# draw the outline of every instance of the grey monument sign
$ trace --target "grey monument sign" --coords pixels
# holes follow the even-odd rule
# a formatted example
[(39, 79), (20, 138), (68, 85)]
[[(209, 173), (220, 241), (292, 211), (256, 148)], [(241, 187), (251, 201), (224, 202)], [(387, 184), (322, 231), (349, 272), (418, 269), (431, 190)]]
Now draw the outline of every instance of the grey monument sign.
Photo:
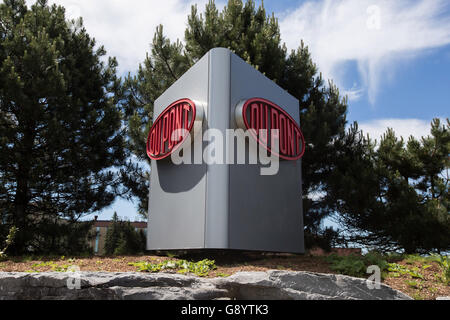
[[(304, 252), (301, 176), (301, 157), (305, 151), (304, 141), (299, 122), (299, 101), (229, 50), (222, 48), (215, 48), (210, 51), (158, 98), (154, 104), (154, 117), (147, 144), (147, 152), (151, 160), (151, 168), (147, 250), (193, 249), (233, 249), (299, 253)], [(244, 145), (244, 153), (239, 151)], [(270, 166), (276, 169), (270, 172)]]

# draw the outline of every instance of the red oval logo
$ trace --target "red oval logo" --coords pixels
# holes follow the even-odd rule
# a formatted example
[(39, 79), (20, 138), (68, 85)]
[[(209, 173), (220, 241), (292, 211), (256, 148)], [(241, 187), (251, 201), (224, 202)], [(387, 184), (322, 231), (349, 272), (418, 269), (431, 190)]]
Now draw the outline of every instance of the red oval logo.
[[(252, 136), (258, 143), (269, 151), (283, 159), (288, 160), (297, 160), (301, 158), (305, 151), (305, 144), (304, 137), (300, 128), (296, 121), (285, 111), (279, 106), (272, 102), (262, 98), (252, 98), (238, 105), (236, 111), (236, 117), (237, 123), (249, 130)], [(271, 151), (272, 147), (278, 141), (279, 152)], [(278, 135), (274, 134), (273, 130), (278, 130)]]
[[(196, 119), (197, 113), (196, 106), (194, 102), (188, 99), (182, 99), (174, 102), (162, 112), (154, 122), (149, 132), (146, 146), (147, 154), (151, 160), (160, 160), (167, 157), (181, 145), (189, 134), (193, 127)], [(183, 135), (179, 133), (183, 131)], [(184, 129), (182, 131), (178, 129)]]

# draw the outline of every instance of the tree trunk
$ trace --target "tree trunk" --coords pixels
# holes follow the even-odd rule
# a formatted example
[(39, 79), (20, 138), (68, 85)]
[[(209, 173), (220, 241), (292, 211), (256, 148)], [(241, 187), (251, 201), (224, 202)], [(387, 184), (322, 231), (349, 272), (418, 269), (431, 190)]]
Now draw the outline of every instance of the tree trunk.
[(11, 251), (15, 254), (21, 254), (25, 252), (28, 232), (27, 231), (28, 227), (27, 224), (28, 206), (30, 197), (29, 192), (29, 182), (31, 171), (31, 163), (33, 155), (34, 135), (34, 125), (32, 121), (28, 125), (21, 142), (20, 153), (18, 161), (17, 182), (17, 186), (14, 203), (15, 205), (15, 211), (13, 220), (15, 225), (18, 229)]

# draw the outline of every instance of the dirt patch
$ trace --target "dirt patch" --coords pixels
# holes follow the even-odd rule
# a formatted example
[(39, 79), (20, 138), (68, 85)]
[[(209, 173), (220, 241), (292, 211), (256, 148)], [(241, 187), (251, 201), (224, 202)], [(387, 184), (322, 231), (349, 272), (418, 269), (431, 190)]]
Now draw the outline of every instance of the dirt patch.
[[(226, 277), (237, 272), (250, 271), (282, 270), (293, 271), (305, 271), (321, 273), (337, 273), (330, 269), (329, 262), (323, 257), (304, 255), (266, 253), (244, 252), (199, 251), (195, 252), (158, 253), (149, 255), (105, 257), (96, 256), (92, 257), (28, 257), (14, 258), (0, 263), (0, 271), (7, 272), (39, 272), (52, 271), (63, 272), (73, 265), (79, 267), (81, 271), (128, 272), (137, 272), (137, 267), (131, 264), (139, 262), (145, 262), (156, 264), (169, 260), (178, 260), (199, 261), (204, 259), (215, 260), (216, 269), (208, 273), (207, 277)], [(418, 278), (406, 273), (387, 272), (384, 283), (416, 299), (424, 299), (429, 300), (444, 296), (450, 296), (450, 287), (444, 284), (441, 279), (442, 269), (437, 262), (415, 261), (402, 260), (396, 263), (410, 270), (415, 269), (423, 278)], [(165, 272), (178, 272), (175, 270), (165, 270)]]
[(442, 280), (442, 269), (437, 262), (424, 261), (420, 262), (407, 262), (406, 259), (396, 263), (402, 266), (406, 269), (414, 272), (408, 273), (398, 274), (398, 272), (389, 272), (384, 282), (386, 284), (412, 297), (417, 300), (433, 300), (439, 297), (450, 297), (450, 286), (446, 285)]
[(242, 271), (264, 271), (274, 269), (296, 271), (307, 271), (325, 273), (333, 273), (329, 268), (327, 263), (323, 258), (317, 257), (299, 255), (281, 254), (273, 254), (239, 253), (223, 254), (192, 253), (188, 254), (180, 254), (175, 256), (153, 255), (127, 256), (103, 257), (76, 257), (68, 258), (64, 257), (14, 258), (0, 263), (0, 271), (7, 272), (31, 272), (64, 271), (71, 265), (75, 265), (79, 267), (81, 271), (129, 272), (136, 271), (136, 267), (129, 264), (139, 262), (146, 262), (157, 264), (167, 260), (173, 260), (184, 259), (192, 261), (197, 261), (205, 259), (215, 260), (217, 268), (209, 273), (208, 277), (214, 277), (220, 274), (225, 274), (230, 275)]

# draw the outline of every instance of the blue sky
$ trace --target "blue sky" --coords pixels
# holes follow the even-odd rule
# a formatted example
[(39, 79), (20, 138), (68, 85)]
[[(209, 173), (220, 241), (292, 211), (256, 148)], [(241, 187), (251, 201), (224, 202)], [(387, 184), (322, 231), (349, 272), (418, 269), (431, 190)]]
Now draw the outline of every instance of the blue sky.
[[(290, 50), (297, 48), (302, 38), (309, 47), (314, 60), (326, 79), (331, 78), (338, 86), (342, 94), (347, 94), (349, 98), (348, 122), (357, 121), (363, 130), (376, 138), (389, 127), (393, 127), (396, 132), (405, 137), (412, 135), (419, 137), (428, 133), (430, 121), (435, 117), (449, 118), (450, 102), (450, 3), (446, 0), (319, 0), (312, 1), (290, 0), (264, 0), (267, 13), (274, 12), (279, 21), (282, 39)], [(64, 5), (70, 17), (82, 16), (88, 32), (104, 45), (109, 55), (116, 56), (119, 62), (119, 69), (122, 74), (135, 72), (139, 63), (143, 61), (157, 25), (162, 23), (166, 34), (170, 39), (183, 38), (187, 15), (194, 2), (202, 12), (207, 0), (168, 0), (162, 1), (126, 0), (53, 0), (52, 2)], [(101, 219), (109, 219), (114, 211), (133, 220), (137, 215), (133, 204), (119, 199), (114, 205), (99, 214)], [(217, 1), (217, 7), (221, 9), (225, 1)]]
[[(349, 117), (351, 120), (362, 121), (375, 118), (411, 118), (428, 120), (433, 117), (448, 117), (450, 108), (450, 46), (448, 45), (425, 53), (418, 58), (407, 61), (400, 61), (395, 74), (394, 79), (389, 79), (380, 89), (376, 102), (373, 106), (367, 103), (366, 97), (362, 97), (359, 101), (351, 101)], [(354, 78), (358, 78), (358, 74), (351, 66), (346, 78), (350, 81)]]

